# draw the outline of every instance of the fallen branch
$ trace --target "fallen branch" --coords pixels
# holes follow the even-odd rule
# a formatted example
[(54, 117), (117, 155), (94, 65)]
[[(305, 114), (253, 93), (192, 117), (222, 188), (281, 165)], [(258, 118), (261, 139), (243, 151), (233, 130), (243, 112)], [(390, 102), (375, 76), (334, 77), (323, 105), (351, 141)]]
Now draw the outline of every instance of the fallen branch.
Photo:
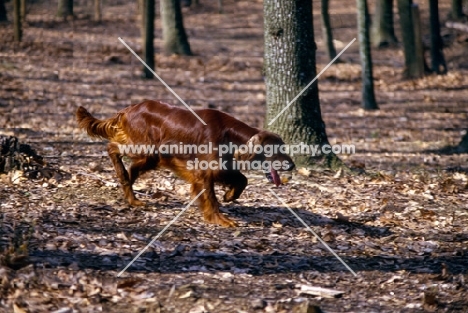
[(324, 298), (339, 298), (345, 292), (336, 290), (319, 287), (317, 287), (301, 284), (299, 284), (295, 287), (300, 289), (300, 293), (302, 294), (306, 294), (323, 297)]
[(449, 21), (444, 25), (448, 28), (451, 28), (459, 30), (466, 32), (468, 32), (468, 25), (458, 22), (453, 22)]

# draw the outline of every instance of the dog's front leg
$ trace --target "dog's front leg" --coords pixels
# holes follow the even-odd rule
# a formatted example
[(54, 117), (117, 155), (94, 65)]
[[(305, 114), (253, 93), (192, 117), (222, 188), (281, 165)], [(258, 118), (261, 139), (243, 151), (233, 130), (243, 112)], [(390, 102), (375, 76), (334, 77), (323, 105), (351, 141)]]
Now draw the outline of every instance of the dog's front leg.
[(214, 189), (214, 183), (212, 179), (208, 179), (204, 180), (199, 180), (192, 183), (192, 195), (195, 196), (204, 189), (206, 189), (198, 199), (198, 203), (201, 210), (203, 212), (204, 220), (209, 223), (220, 225), (226, 227), (234, 227), (238, 225), (235, 222), (228, 218), (223, 215), (219, 210), (220, 205), (216, 197)]

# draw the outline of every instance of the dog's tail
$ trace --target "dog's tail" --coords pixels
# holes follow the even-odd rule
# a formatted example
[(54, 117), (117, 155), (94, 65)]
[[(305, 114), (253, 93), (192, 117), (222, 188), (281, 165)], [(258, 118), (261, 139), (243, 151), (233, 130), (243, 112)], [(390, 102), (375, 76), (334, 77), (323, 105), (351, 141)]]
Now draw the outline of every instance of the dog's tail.
[(92, 116), (84, 107), (80, 106), (76, 111), (76, 115), (79, 127), (86, 130), (90, 137), (96, 137), (111, 140), (114, 138), (119, 131), (119, 115), (105, 120), (100, 120)]

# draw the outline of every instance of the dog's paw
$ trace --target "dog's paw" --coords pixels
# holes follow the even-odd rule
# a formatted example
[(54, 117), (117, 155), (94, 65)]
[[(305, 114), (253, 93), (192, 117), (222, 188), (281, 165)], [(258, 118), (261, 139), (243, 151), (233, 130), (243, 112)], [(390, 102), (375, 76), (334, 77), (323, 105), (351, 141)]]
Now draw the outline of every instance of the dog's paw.
[(208, 215), (206, 213), (204, 216), (205, 221), (212, 224), (216, 224), (225, 227), (237, 227), (237, 223), (226, 217), (220, 213), (213, 213)]
[(129, 201), (129, 204), (132, 206), (144, 206), (145, 204), (146, 203), (137, 199), (132, 199), (134, 200)]

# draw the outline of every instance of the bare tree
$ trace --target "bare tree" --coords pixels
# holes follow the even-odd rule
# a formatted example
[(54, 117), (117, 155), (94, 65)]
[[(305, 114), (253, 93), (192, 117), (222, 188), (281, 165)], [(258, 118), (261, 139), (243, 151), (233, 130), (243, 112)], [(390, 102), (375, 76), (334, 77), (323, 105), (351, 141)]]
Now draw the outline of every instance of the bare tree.
[(423, 52), (421, 48), (420, 25), (418, 10), (417, 5), (413, 4), (411, 0), (398, 0), (398, 9), (400, 17), (400, 25), (402, 30), (403, 48), (405, 59), (405, 76), (409, 78), (419, 78), (423, 76), (425, 71), (424, 64), (424, 59)]
[(438, 0), (429, 0), (430, 10), (430, 26), (431, 48), (430, 50), (431, 54), (431, 70), (438, 74), (443, 74), (447, 73), (447, 67), (443, 53), (443, 42), (440, 33), (439, 11), (438, 8)]
[[(267, 104), (266, 127), (270, 130), (280, 134), (286, 143), (298, 143), (302, 142), (322, 146), (328, 143), (325, 127), (321, 114), (318, 86), (316, 81), (308, 89), (304, 89), (316, 76), (316, 47), (314, 37), (312, 13), (312, 1), (270, 0), (264, 0), (264, 29), (265, 47), (264, 64), (266, 87), (266, 100)], [(335, 154), (329, 154), (318, 157), (325, 167), (337, 168), (343, 165), (340, 159)], [(295, 155), (294, 160), (297, 166), (318, 166), (317, 159), (310, 155)], [(278, 115), (288, 103), (294, 99), (303, 89), (304, 91), (282, 114)]]
[(190, 55), (192, 54), (183, 23), (182, 10), (181, 12), (180, 0), (161, 0), (160, 4), (161, 6), (161, 13), (163, 36), (163, 44), (165, 52), (169, 54)]
[(375, 47), (379, 47), (386, 46), (392, 44), (399, 42), (398, 41), (395, 35), (394, 28), (393, 4), (393, 0), (377, 0), (375, 8), (375, 13), (372, 25), (371, 36), (371, 41)]
[(94, 0), (94, 20), (98, 22), (101, 22), (102, 18), (102, 1), (100, 0)]
[(73, 0), (58, 0), (58, 7), (57, 16), (65, 18), (69, 16), (73, 16)]
[(26, 20), (27, 8), (27, 0), (21, 0), (20, 10), (21, 14), (22, 21), (25, 21)]
[(449, 15), (450, 18), (455, 20), (460, 19), (464, 17), (463, 8), (463, 0), (452, 0), (451, 3), (451, 9)]
[(7, 18), (7, 14), (5, 6), (5, 0), (0, 0), (0, 22), (4, 22), (8, 20)]
[(325, 45), (327, 53), (330, 59), (331, 60), (335, 58), (337, 54), (336, 51), (333, 41), (333, 34), (330, 20), (329, 9), (329, 0), (322, 0), (321, 3), (321, 12), (322, 28), (323, 38)]
[(14, 39), (16, 42), (20, 42), (22, 38), (22, 27), (21, 16), (20, 7), (21, 5), (20, 0), (13, 0), (14, 14), (13, 13), (14, 23)]
[[(154, 31), (155, 9), (155, 0), (144, 0), (145, 7), (143, 11), (142, 9), (144, 24), (145, 22), (144, 32), (142, 33), (143, 39), (143, 48), (144, 60), (147, 65), (153, 70), (155, 69), (154, 50)], [(148, 68), (144, 67), (143, 70), (143, 77), (150, 79), (154, 77), (152, 73)]]
[(362, 105), (365, 110), (373, 110), (378, 109), (378, 106), (375, 97), (373, 79), (372, 58), (370, 49), (369, 28), (370, 21), (368, 9), (367, 0), (357, 0), (358, 16), (358, 33), (360, 48), (360, 56), (362, 71)]

